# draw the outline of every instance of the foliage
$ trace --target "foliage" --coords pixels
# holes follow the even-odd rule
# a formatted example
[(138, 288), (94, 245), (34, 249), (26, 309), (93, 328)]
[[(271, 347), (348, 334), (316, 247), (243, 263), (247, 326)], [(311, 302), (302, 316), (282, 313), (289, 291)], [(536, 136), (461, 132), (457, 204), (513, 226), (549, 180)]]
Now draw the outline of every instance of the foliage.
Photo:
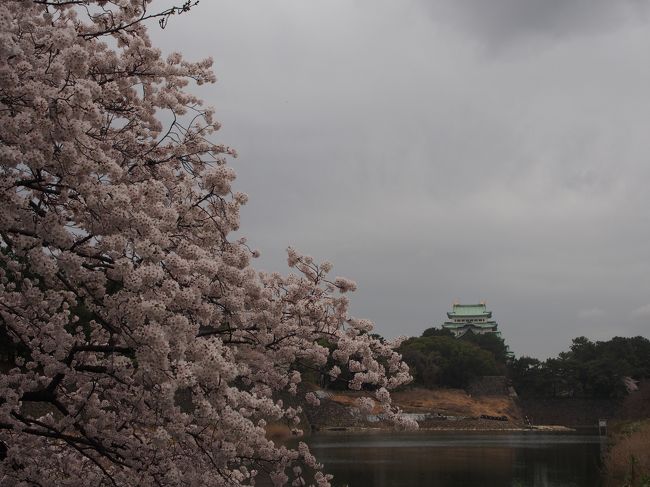
[(494, 333), (480, 333), (476, 334), (471, 332), (468, 332), (461, 336), (459, 340), (467, 341), (476, 345), (480, 348), (489, 352), (493, 355), (497, 363), (504, 364), (508, 361), (508, 350), (502, 338)]
[(498, 371), (498, 365), (492, 353), (469, 341), (461, 340), (448, 336), (438, 336), (431, 334), (427, 336), (410, 338), (400, 345), (399, 351), (410, 368), (416, 385), (427, 387), (442, 386), (464, 388), (474, 379), (484, 375), (495, 375)]
[[(296, 392), (301, 367), (332, 363), (326, 374), (336, 377), (342, 365), (351, 371), (350, 388), (372, 383), (387, 415), (401, 422), (386, 391), (409, 380), (407, 369), (391, 346), (369, 335), (372, 323), (348, 318), (346, 293), (356, 287), (348, 279), (327, 277), (331, 264), (319, 263), (290, 249), (288, 261), (298, 272), (287, 277), (256, 272), (249, 263), (256, 254), (243, 239), (233, 241), (228, 235), (239, 228), (239, 210), (248, 197), (231, 189), (235, 175), (225, 162), (236, 152), (209, 139), (218, 127), (211, 110), (184, 89), (189, 82), (212, 83), (211, 60), (188, 63), (176, 52), (164, 59), (148, 38), (145, 19), (156, 18), (163, 26), (171, 15), (185, 12), (194, 2), (151, 14), (151, 0), (5, 0), (0, 5), (0, 333), (7, 372), (0, 376), (0, 477), (6, 485), (131, 486), (218, 486), (253, 485), (256, 476), (269, 476), (275, 484), (330, 483), (304, 443), (292, 451), (265, 438), (265, 421), (283, 419), (297, 426), (299, 412), (276, 399), (280, 391)], [(325, 338), (332, 349), (318, 343)]]
[(507, 348), (501, 338), (494, 334), (479, 334), (467, 333), (457, 340), (448, 329), (432, 327), (425, 330), (420, 338), (411, 338), (402, 344), (399, 350), (403, 355), (404, 361), (409, 365), (415, 384), (425, 387), (466, 387), (472, 380), (485, 375), (493, 375), (503, 373), (504, 365), (507, 359)]
[(574, 338), (569, 351), (560, 353), (558, 357), (549, 359), (543, 362), (529, 357), (521, 357), (513, 360), (509, 365), (509, 375), (518, 393), (524, 396), (553, 397), (578, 397), (611, 398), (620, 397), (625, 394), (625, 387), (622, 379), (627, 376), (639, 379), (650, 377), (650, 340), (640, 336), (631, 338), (615, 337), (608, 341), (593, 342), (584, 337)]
[(569, 350), (545, 361), (529, 357), (509, 358), (503, 340), (495, 334), (476, 334), (468, 333), (457, 339), (446, 329), (429, 328), (418, 338), (411, 338), (402, 344), (399, 350), (414, 376), (415, 384), (426, 387), (446, 386), (451, 387), (465, 387), (472, 379), (485, 375), (501, 374), (506, 369), (509, 377), (519, 394), (525, 397), (570, 397), (611, 398), (622, 397), (625, 393), (624, 377), (631, 377), (638, 380), (650, 377), (650, 340), (639, 336), (630, 338), (615, 337), (608, 341), (593, 342), (584, 337), (575, 338)]
[(421, 336), (423, 337), (440, 336), (452, 337), (454, 336), (451, 331), (445, 328), (430, 327), (432, 328), (425, 329), (422, 334)]

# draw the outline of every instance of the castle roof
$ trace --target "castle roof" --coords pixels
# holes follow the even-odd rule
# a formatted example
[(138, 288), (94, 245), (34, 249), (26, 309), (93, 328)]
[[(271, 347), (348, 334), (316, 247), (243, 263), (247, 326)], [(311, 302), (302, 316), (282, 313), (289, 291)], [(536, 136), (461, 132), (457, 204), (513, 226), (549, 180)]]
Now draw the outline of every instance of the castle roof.
[(452, 311), (447, 313), (449, 318), (474, 317), (482, 317), (491, 318), (492, 312), (487, 310), (485, 304), (481, 303), (482, 304), (454, 304)]

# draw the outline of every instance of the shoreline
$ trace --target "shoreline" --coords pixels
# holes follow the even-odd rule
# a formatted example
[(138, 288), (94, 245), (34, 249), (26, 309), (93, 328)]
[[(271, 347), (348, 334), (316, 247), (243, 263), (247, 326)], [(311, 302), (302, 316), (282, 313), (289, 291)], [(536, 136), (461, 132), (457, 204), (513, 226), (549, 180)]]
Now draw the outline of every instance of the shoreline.
[[(542, 433), (567, 432), (575, 432), (579, 430), (561, 425), (535, 425), (530, 427), (492, 428), (453, 427), (423, 426), (411, 431), (438, 431), (461, 432), (487, 432), (491, 433), (500, 432), (538, 432)], [(344, 433), (349, 432), (354, 433), (377, 432), (402, 432), (391, 428), (352, 426), (347, 427), (330, 427), (320, 428), (310, 433)]]

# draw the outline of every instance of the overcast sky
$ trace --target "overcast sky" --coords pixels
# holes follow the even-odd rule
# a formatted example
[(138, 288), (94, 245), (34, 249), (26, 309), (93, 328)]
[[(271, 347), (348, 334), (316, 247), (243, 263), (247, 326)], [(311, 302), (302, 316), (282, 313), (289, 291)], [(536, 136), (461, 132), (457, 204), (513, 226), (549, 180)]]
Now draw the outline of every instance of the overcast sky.
[(256, 267), (287, 272), (285, 250), (288, 244), (318, 259), (334, 262), (334, 273), (355, 279), (360, 287), (351, 297), (353, 315), (372, 319), (383, 336), (420, 335), (425, 328), (442, 323), (455, 298), (468, 304), (485, 299), (514, 353), (545, 358), (568, 348), (571, 338), (583, 335), (595, 340), (650, 333), (650, 9), (633, 0), (205, 0), (189, 14), (172, 19), (164, 31), (152, 27), (154, 41), (166, 51), (179, 50), (190, 60), (213, 56), (219, 83), (197, 90), (215, 108), (223, 127), (217, 140), (235, 147), (241, 156), (232, 163), (238, 174), (237, 189), (249, 193), (250, 201), (242, 213), (242, 231), (262, 253)]

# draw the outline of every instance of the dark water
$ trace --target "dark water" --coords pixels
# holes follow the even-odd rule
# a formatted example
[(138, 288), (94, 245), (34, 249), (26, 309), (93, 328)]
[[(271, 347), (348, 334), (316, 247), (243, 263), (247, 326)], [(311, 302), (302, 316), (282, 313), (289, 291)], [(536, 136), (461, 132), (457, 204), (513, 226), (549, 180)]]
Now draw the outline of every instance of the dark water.
[(409, 433), (319, 434), (306, 439), (311, 449), (321, 463), (325, 463), (325, 471), (335, 475), (334, 486), (368, 487), (600, 487), (599, 473), (601, 450), (601, 443), (598, 437), (572, 434), (549, 434), (530, 432), (502, 433), (422, 432)]

